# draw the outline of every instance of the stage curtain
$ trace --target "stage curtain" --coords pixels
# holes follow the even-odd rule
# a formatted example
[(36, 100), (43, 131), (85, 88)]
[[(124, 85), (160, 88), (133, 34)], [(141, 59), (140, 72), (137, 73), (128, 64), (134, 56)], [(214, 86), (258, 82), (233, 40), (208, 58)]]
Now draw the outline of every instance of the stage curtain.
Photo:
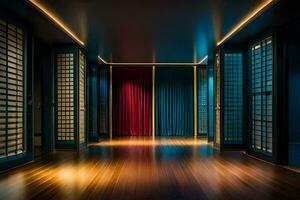
[(157, 136), (192, 136), (193, 134), (193, 68), (191, 67), (180, 68), (178, 67), (169, 68), (157, 67), (156, 70), (155, 95), (155, 122), (156, 126), (155, 132)]
[(113, 85), (113, 135), (118, 136), (148, 136), (152, 135), (152, 67), (133, 67), (129, 68), (118, 67), (114, 67), (113, 70), (113, 79), (112, 77)]

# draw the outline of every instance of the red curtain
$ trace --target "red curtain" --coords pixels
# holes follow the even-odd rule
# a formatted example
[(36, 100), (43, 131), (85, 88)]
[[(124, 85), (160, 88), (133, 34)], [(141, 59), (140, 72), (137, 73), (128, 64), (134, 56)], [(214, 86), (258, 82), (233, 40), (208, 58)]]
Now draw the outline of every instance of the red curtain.
[(113, 86), (113, 135), (118, 136), (148, 136), (152, 135), (152, 68), (146, 67), (133, 67), (135, 68), (114, 67), (112, 76)]

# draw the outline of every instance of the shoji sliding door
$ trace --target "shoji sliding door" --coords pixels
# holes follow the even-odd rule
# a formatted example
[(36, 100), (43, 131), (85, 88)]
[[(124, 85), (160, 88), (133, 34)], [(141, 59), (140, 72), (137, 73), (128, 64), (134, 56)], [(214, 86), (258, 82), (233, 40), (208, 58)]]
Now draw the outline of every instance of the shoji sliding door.
[(86, 66), (85, 56), (81, 50), (77, 47), (68, 47), (56, 49), (55, 53), (56, 63), (56, 148), (70, 148), (77, 149), (80, 145), (85, 143), (85, 99), (85, 84), (86, 80), (85, 76)]
[(250, 134), (251, 147), (254, 151), (264, 153), (262, 154), (271, 155), (273, 150), (273, 113), (273, 101), (272, 103), (273, 95), (273, 54), (272, 37), (269, 37), (251, 46), (251, 87), (252, 85), (251, 94), (251, 101), (252, 107), (251, 111)]
[(197, 90), (198, 110), (198, 126), (197, 135), (200, 136), (207, 136), (208, 130), (208, 104), (207, 106), (208, 100), (208, 85), (207, 72), (207, 68), (201, 67), (199, 67), (197, 73), (197, 82), (198, 82), (197, 86)]
[(25, 27), (18, 20), (14, 20), (13, 15), (8, 19), (0, 18), (0, 171), (25, 163), (33, 159), (33, 108), (32, 104), (27, 104), (27, 102), (34, 102), (32, 94), (33, 88), (32, 80), (33, 70), (33, 66), (27, 64), (32, 62), (31, 56), (28, 56), (28, 50), (32, 47), (28, 44), (31, 40)]
[(74, 79), (74, 70), (75, 66), (74, 63), (74, 59), (75, 55), (72, 53), (59, 53), (56, 55), (57, 65), (57, 137), (57, 144), (72, 144), (76, 147), (76, 141), (77, 137), (76, 132), (75, 111), (76, 94), (74, 94), (75, 89), (74, 86), (76, 82)]
[(224, 53), (223, 60), (223, 145), (243, 145), (243, 57), (242, 53)]
[(193, 97), (194, 93), (193, 78), (194, 69), (191, 67), (157, 67), (155, 77), (156, 78), (155, 83), (155, 125), (156, 127), (155, 132), (157, 136), (193, 136), (194, 132), (194, 101)]
[(22, 29), (14, 25), (0, 19), (0, 159), (16, 156), (25, 153), (26, 149), (26, 129), (25, 125), (26, 119), (25, 109), (24, 86), (25, 73), (24, 64), (24, 34)]
[(215, 144), (221, 148), (241, 147), (244, 143), (243, 123), (243, 54), (239, 51), (235, 51), (225, 48), (221, 48), (218, 53), (216, 57), (215, 80), (215, 129), (216, 133), (215, 138)]

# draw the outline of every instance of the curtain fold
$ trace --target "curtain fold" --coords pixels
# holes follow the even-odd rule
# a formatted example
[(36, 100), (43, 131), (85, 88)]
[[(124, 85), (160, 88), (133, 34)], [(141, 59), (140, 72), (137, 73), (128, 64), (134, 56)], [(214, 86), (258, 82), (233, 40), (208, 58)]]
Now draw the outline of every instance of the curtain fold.
[(193, 96), (193, 67), (178, 68), (180, 67), (175, 67), (173, 68), (156, 68), (155, 97), (155, 111), (156, 129), (155, 131), (157, 136), (193, 136)]
[(113, 136), (148, 136), (152, 135), (152, 68), (140, 67), (132, 67), (130, 68), (118, 67), (113, 69), (113, 79), (112, 77), (113, 85)]

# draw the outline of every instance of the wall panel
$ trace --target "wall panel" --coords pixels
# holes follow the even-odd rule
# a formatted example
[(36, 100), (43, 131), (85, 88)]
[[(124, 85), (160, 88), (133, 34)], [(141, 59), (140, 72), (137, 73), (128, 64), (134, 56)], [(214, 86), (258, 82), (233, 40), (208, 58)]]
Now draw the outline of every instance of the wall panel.
[(300, 31), (299, 22), (298, 23), (294, 23), (289, 26), (285, 31), (286, 37), (286, 54), (288, 62), (288, 107), (288, 139), (288, 164), (291, 166), (300, 166), (300, 131), (299, 127), (300, 111), (300, 78), (300, 59), (299, 55), (300, 49), (300, 43), (298, 39)]
[(214, 136), (214, 70), (212, 67), (208, 67), (208, 87), (208, 138), (210, 141), (213, 140)]
[(99, 127), (99, 131), (100, 137), (106, 137), (109, 135), (108, 130), (108, 104), (109, 106), (108, 97), (108, 68), (101, 66), (99, 70), (99, 114), (99, 121), (98, 119)]
[(198, 93), (197, 91), (198, 97), (197, 99), (198, 103), (197, 105), (198, 109), (198, 120), (197, 135), (200, 136), (207, 136), (208, 128), (208, 104), (207, 106), (208, 100), (208, 85), (207, 72), (207, 68), (200, 67), (199, 69), (198, 67), (197, 78), (197, 85)]
[(89, 108), (89, 114), (88, 112), (89, 120), (89, 129), (88, 131), (89, 141), (97, 141), (98, 139), (98, 124), (99, 126), (98, 119), (98, 109), (99, 105), (98, 103), (99, 99), (98, 90), (98, 64), (90, 63), (89, 66), (89, 79), (88, 77), (89, 83), (89, 89), (88, 87), (89, 93), (88, 92), (89, 100), (88, 104)]
[(214, 86), (215, 90), (215, 126), (214, 124), (215, 134), (214, 143), (217, 148), (219, 148), (221, 144), (221, 132), (222, 134), (221, 125), (221, 76), (220, 57), (220, 51), (217, 52), (215, 59), (215, 82)]

